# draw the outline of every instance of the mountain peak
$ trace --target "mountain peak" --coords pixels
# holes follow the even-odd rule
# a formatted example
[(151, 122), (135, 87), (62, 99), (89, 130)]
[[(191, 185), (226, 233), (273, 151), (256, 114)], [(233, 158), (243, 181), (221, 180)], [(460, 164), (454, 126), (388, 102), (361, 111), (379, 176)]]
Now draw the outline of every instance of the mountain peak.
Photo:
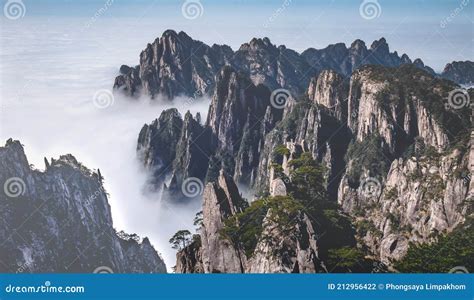
[(62, 166), (63, 165), (68, 165), (74, 168), (79, 168), (81, 167), (81, 163), (79, 163), (75, 157), (71, 154), (66, 154), (64, 155), (60, 155), (59, 159), (55, 160), (54, 158), (52, 161), (52, 165)]
[(373, 41), (373, 42), (371, 45), (370, 49), (374, 51), (378, 51), (389, 52), (389, 47), (387, 42), (385, 38), (383, 37), (378, 40)]
[(267, 37), (263, 37), (265, 38), (252, 38), (249, 43), (243, 43), (239, 49), (240, 50), (250, 50), (276, 48), (276, 46), (275, 45), (271, 43), (270, 39)]
[(355, 49), (365, 49), (367, 48), (365, 42), (359, 39), (357, 39), (352, 43), (350, 48)]
[(466, 60), (467, 61), (454, 61), (446, 65), (442, 73), (442, 76), (447, 79), (454, 81), (460, 84), (470, 85), (474, 84), (474, 62)]
[(19, 147), (23, 149), (23, 147), (19, 140), (14, 140), (11, 138), (9, 138), (6, 142), (5, 147)]
[(262, 44), (266, 46), (271, 45), (273, 45), (268, 37), (263, 37), (265, 38), (252, 38), (251, 42), (250, 40), (250, 45), (262, 45)]
[(418, 58), (414, 60), (413, 63), (414, 65), (420, 67), (424, 67), (424, 62), (419, 58)]
[(409, 58), (407, 54), (404, 53), (401, 57), (401, 59), (402, 63), (406, 64), (408, 63), (412, 63), (411, 59)]
[(168, 29), (164, 31), (162, 35), (162, 37), (177, 36), (178, 36), (178, 35), (176, 31), (171, 29)]

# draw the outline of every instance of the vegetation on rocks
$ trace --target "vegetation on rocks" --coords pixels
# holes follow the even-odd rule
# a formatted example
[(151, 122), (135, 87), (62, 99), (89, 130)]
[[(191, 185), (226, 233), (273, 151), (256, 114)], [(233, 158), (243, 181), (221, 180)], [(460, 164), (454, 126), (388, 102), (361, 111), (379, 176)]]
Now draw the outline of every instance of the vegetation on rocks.
[(472, 218), (457, 228), (452, 232), (446, 235), (440, 236), (436, 242), (431, 244), (411, 245), (406, 255), (402, 260), (395, 262), (394, 266), (397, 271), (405, 273), (440, 273), (453, 272), (456, 267), (462, 267), (471, 272), (474, 270), (474, 221)]
[(346, 161), (351, 163), (348, 174), (348, 180), (351, 187), (357, 188), (360, 184), (359, 180), (364, 171), (368, 171), (368, 175), (372, 177), (385, 176), (390, 168), (390, 154), (386, 151), (384, 151), (383, 144), (383, 139), (377, 134), (372, 134), (362, 142), (353, 141), (349, 146), (346, 155)]
[[(270, 222), (277, 225), (278, 230), (285, 236), (290, 234), (299, 220), (298, 216), (304, 213), (308, 216), (317, 234), (319, 244), (320, 256), (324, 259), (328, 258), (331, 250), (347, 247), (356, 248), (355, 233), (349, 219), (341, 213), (337, 204), (329, 200), (324, 185), (324, 167), (313, 159), (310, 153), (304, 153), (289, 162), (291, 170), (287, 186), (288, 190), (288, 196), (265, 197), (252, 202), (249, 207), (242, 212), (225, 220), (225, 225), (221, 236), (230, 240), (236, 245), (242, 246), (247, 256), (251, 257), (262, 234), (264, 218), (268, 217)], [(276, 151), (280, 153), (285, 151), (282, 147), (278, 147)], [(332, 266), (330, 261), (328, 266)]]

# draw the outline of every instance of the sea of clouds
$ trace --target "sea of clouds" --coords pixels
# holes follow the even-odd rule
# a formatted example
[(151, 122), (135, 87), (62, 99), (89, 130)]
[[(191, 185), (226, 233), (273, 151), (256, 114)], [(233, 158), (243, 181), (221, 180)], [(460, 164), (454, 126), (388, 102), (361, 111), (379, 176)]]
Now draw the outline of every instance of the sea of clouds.
[(198, 111), (205, 121), (210, 100), (204, 98), (190, 101), (186, 98), (175, 99), (174, 103), (161, 99), (151, 100), (146, 98), (131, 99), (116, 93), (112, 104), (100, 109), (94, 101), (94, 94), (101, 90), (111, 90), (120, 65), (126, 63), (133, 65), (138, 62), (138, 56), (148, 37), (131, 34), (126, 43), (106, 28), (100, 31), (81, 31), (83, 23), (53, 23), (13, 24), (2, 29), (0, 139), (2, 145), (8, 138), (19, 139), (24, 145), (29, 162), (39, 169), (44, 169), (43, 157), (58, 157), (69, 152), (90, 169), (100, 169), (105, 179), (105, 188), (110, 194), (109, 200), (116, 229), (149, 237), (153, 245), (163, 256), (169, 269), (175, 264), (175, 251), (171, 249), (168, 240), (178, 229), (193, 229), (193, 217), (200, 208), (200, 203), (196, 202), (186, 205), (174, 206), (161, 200), (159, 194), (144, 193), (148, 175), (137, 160), (136, 149), (138, 135), (142, 126), (159, 117), (162, 110), (176, 106), (182, 115), (188, 110), (195, 115)]

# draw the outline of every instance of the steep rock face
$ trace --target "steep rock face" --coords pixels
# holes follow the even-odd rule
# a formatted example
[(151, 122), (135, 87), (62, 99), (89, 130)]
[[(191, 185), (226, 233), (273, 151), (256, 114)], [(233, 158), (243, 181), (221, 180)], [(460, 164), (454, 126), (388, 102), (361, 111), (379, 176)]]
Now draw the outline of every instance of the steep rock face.
[(184, 181), (188, 178), (197, 178), (203, 181), (205, 180), (210, 157), (214, 152), (214, 145), (211, 143), (212, 139), (212, 133), (210, 129), (200, 124), (200, 116), (198, 112), (195, 120), (189, 111), (187, 112), (184, 118), (183, 126), (181, 132), (181, 136), (176, 146), (176, 156), (173, 163), (172, 170), (172, 174), (169, 189), (175, 192), (180, 190)]
[(223, 67), (217, 78), (217, 85), (211, 103), (206, 124), (213, 132), (217, 148), (215, 161), (218, 165), (212, 167), (219, 169), (224, 168), (228, 174), (233, 174), (236, 182), (248, 184), (254, 181), (258, 164), (259, 151), (262, 145), (265, 134), (270, 131), (281, 117), (281, 110), (270, 106), (270, 91), (262, 85), (256, 86), (243, 75), (228, 67)]
[(176, 156), (176, 150), (178, 143), (181, 139), (181, 134), (183, 126), (183, 121), (177, 109), (170, 109), (162, 112), (159, 118), (154, 121), (149, 125), (145, 124), (142, 128), (139, 135), (137, 146), (137, 153), (140, 160), (146, 168), (152, 170), (153, 174), (153, 182), (157, 187), (161, 188), (165, 181), (167, 176), (172, 173), (172, 165)]
[(248, 43), (243, 44), (235, 54), (233, 58), (233, 66), (247, 74), (255, 85), (264, 84), (273, 90), (282, 87), (286, 88), (295, 94), (301, 94), (307, 86), (310, 78), (316, 74), (316, 70), (309, 65), (304, 58), (294, 51), (283, 46), (278, 47), (272, 44), (268, 38), (259, 39), (255, 38)]
[[(285, 118), (265, 138), (260, 156), (257, 179), (253, 187), (260, 191), (268, 190), (270, 182), (274, 179), (272, 165), (275, 163), (281, 163), (287, 176), (289, 175), (288, 163), (302, 152), (310, 152), (317, 161), (322, 162), (326, 169), (326, 182), (329, 194), (331, 199), (336, 200), (339, 181), (344, 169), (345, 165), (344, 161), (340, 158), (344, 156), (351, 137), (349, 131), (345, 125), (334, 117), (334, 110), (327, 109), (324, 106), (312, 103), (307, 100), (303, 100), (292, 107)], [(289, 151), (288, 154), (283, 155), (282, 161), (276, 161), (273, 156), (275, 149), (283, 144)]]
[(474, 62), (470, 61), (454, 61), (454, 62), (447, 64), (441, 74), (442, 77), (451, 80), (460, 84), (473, 85), (474, 83)]
[(32, 169), (28, 162), (21, 144), (16, 141), (9, 140), (5, 147), (0, 147), (0, 181), (4, 188), (0, 194), (0, 208), (1, 224), (0, 236), (3, 242), (0, 248), (1, 263), (0, 268), (1, 272), (27, 272), (37, 273), (60, 272), (82, 272), (89, 273), (96, 270), (120, 273), (157, 273), (166, 272), (165, 264), (146, 238), (141, 243), (136, 235), (118, 234), (114, 229), (106, 192), (103, 187), (100, 172), (94, 173), (83, 166), (71, 155), (65, 155), (56, 160), (49, 161), (45, 159), (46, 170), (42, 172)]
[[(350, 145), (347, 158), (347, 166), (344, 187), (340, 190), (339, 201), (342, 205), (346, 206), (344, 193), (348, 191), (347, 184), (357, 187), (359, 178), (370, 176), (385, 178), (390, 165), (394, 159), (403, 155), (411, 147), (415, 147), (416, 138), (422, 147), (431, 148), (440, 153), (444, 151), (470, 128), (469, 113), (467, 109), (454, 110), (449, 108), (446, 99), (451, 91), (455, 90), (457, 86), (448, 81), (435, 78), (427, 73), (407, 65), (394, 69), (390, 69), (374, 66), (363, 67), (354, 73), (351, 79), (348, 108), (348, 125), (356, 139)], [(367, 153), (381, 158), (374, 160)]]
[(319, 109), (317, 106), (313, 106), (307, 110), (304, 118), (300, 122), (295, 139), (295, 143), (301, 146), (303, 150), (312, 153), (313, 158), (323, 163), (327, 170), (326, 179), (327, 177), (327, 188), (331, 198), (335, 200), (337, 192), (337, 186), (342, 172), (345, 166), (344, 162), (338, 158), (344, 156), (350, 139), (350, 134), (346, 127), (343, 123), (332, 117), (332, 111), (328, 111), (323, 108)]
[[(377, 95), (381, 94), (388, 85), (386, 82), (382, 82), (371, 80), (371, 77), (356, 71), (351, 78), (349, 102), (349, 109), (348, 124), (350, 128), (355, 135), (357, 140), (361, 141), (375, 131), (384, 138), (393, 153), (395, 149), (394, 135), (396, 130), (395, 125), (391, 122), (390, 115), (383, 109), (382, 102), (377, 100)], [(397, 109), (392, 107), (392, 111)]]
[(191, 243), (191, 244), (180, 251), (176, 254), (177, 260), (175, 270), (176, 273), (204, 273), (204, 267), (202, 261), (202, 246), (200, 240), (199, 241), (195, 241)]
[[(314, 158), (324, 163), (328, 171), (328, 182), (333, 186), (328, 188), (332, 198), (336, 200), (341, 178), (346, 179), (345, 186), (353, 181), (354, 173), (363, 173), (352, 166), (356, 161), (349, 159), (342, 163), (352, 134), (355, 138), (351, 143), (361, 146), (351, 148), (368, 148), (372, 143), (376, 155), (384, 161), (385, 167), (366, 165), (368, 169), (379, 169), (377, 175), (385, 176), (392, 160), (403, 153), (416, 137), (421, 137), (427, 147), (432, 146), (438, 151), (443, 151), (458, 132), (464, 131), (466, 116), (457, 112), (452, 112), (445, 108), (444, 100), (447, 94), (457, 87), (447, 82), (436, 79), (427, 73), (408, 65), (394, 69), (374, 66), (365, 66), (354, 72), (350, 81), (348, 103), (345, 102), (342, 78), (332, 71), (323, 71), (316, 82), (313, 80), (308, 89), (308, 98), (317, 105), (308, 105), (303, 101), (289, 109), (282, 123), (277, 126), (274, 133), (267, 134), (260, 160), (257, 187), (265, 189), (271, 181), (271, 154), (277, 145), (291, 142), (312, 153)], [(335, 92), (335, 82), (341, 87), (341, 91)], [(333, 103), (341, 103), (338, 109), (329, 105)], [(347, 108), (347, 128), (343, 118)], [(343, 199), (348, 198), (340, 194), (339, 200), (344, 206)], [(342, 176), (347, 163), (348, 169), (345, 173), (352, 176)], [(364, 153), (363, 149), (354, 152)], [(356, 174), (358, 178), (362, 174)]]
[(263, 145), (264, 145), (260, 154), (259, 163), (258, 170), (257, 168), (258, 175), (254, 184), (254, 189), (259, 192), (270, 191), (271, 187), (271, 183), (276, 179), (274, 170), (272, 167), (274, 158), (273, 160), (272, 154), (277, 146), (283, 144), (285, 141), (285, 137), (281, 135), (282, 131), (275, 130), (269, 132), (266, 136)]
[(230, 67), (225, 67), (219, 73), (217, 79), (219, 83), (212, 98), (206, 125), (210, 127), (216, 138), (219, 144), (220, 149), (234, 153), (238, 151), (238, 144), (235, 143), (242, 137), (243, 130), (246, 124), (252, 121), (255, 122), (262, 117), (269, 103), (270, 92), (266, 88), (259, 89), (255, 86), (247, 78)]
[(295, 226), (292, 230), (290, 234), (282, 232), (280, 225), (273, 223), (270, 219), (271, 212), (270, 210), (263, 222), (264, 230), (254, 253), (247, 263), (247, 273), (315, 273), (323, 271), (326, 272), (324, 265), (319, 258), (316, 235), (312, 225), (307, 215), (303, 213), (299, 216)]
[(470, 182), (468, 164), (468, 154), (456, 149), (452, 152), (444, 155), (424, 156), (417, 158), (399, 159), (394, 161), (391, 166), (379, 198), (371, 197), (370, 202), (366, 207), (364, 216), (358, 216), (359, 220), (365, 219), (373, 223), (363, 237), (364, 242), (387, 264), (392, 260), (398, 260), (406, 254), (409, 242), (418, 243), (434, 241), (438, 234), (450, 231), (460, 224), (473, 209), (472, 204), (467, 199)]
[(246, 261), (245, 255), (242, 250), (235, 248), (231, 242), (221, 237), (221, 231), (223, 227), (223, 220), (241, 211), (246, 207), (247, 203), (242, 199), (236, 186), (232, 179), (221, 172), (217, 183), (209, 183), (206, 187), (203, 196), (203, 225), (201, 229), (202, 253), (202, 263), (204, 266), (204, 272), (209, 273), (240, 273), (244, 272)]
[(167, 30), (163, 34), (161, 38), (155, 40), (152, 44), (148, 44), (146, 48), (140, 55), (140, 65), (136, 68), (130, 68), (129, 72), (118, 76), (115, 81), (114, 88), (125, 90), (129, 94), (134, 94), (137, 90), (141, 89), (147, 94), (153, 97), (158, 94), (162, 94), (170, 99), (182, 94), (190, 96), (193, 95), (202, 95), (208, 92), (212, 88), (214, 75), (227, 61), (233, 52), (230, 47), (215, 45), (211, 47), (201, 42), (191, 39), (186, 33), (182, 32), (177, 33), (171, 30)]
[[(442, 128), (444, 124), (435, 117), (435, 107), (431, 102), (435, 97), (438, 108), (444, 105), (443, 98), (454, 86), (434, 78), (428, 74), (417, 70), (407, 65), (394, 70), (392, 74), (387, 70), (371, 66), (361, 68), (352, 75), (351, 79), (349, 96), (348, 121), (349, 126), (359, 142), (374, 134), (382, 137), (384, 144), (388, 147), (390, 154), (398, 154), (417, 136), (421, 136), (426, 144), (434, 147), (439, 151), (445, 149), (449, 141), (448, 131)], [(431, 90), (425, 93), (426, 88)]]
[(141, 93), (142, 82), (140, 76), (140, 64), (133, 68), (125, 65), (122, 65), (120, 69), (121, 74), (115, 78), (114, 85), (114, 89), (118, 88), (127, 94), (131, 96), (137, 96)]
[(340, 121), (344, 120), (347, 116), (347, 108), (348, 86), (347, 82), (345, 82), (344, 77), (331, 70), (323, 70), (317, 78), (315, 77), (312, 79), (309, 85), (307, 94), (310, 101), (321, 105), (325, 107)]
[[(256, 247), (251, 256), (247, 257), (245, 251), (226, 238), (222, 233), (224, 226), (224, 220), (243, 211), (248, 205), (240, 196), (237, 188), (231, 177), (226, 176), (222, 171), (216, 183), (208, 183), (203, 196), (203, 225), (200, 231), (200, 240), (192, 243), (177, 254), (176, 273), (183, 273), (283, 273), (305, 273), (326, 272), (326, 268), (319, 257), (317, 241), (317, 235), (309, 218), (305, 213), (299, 212), (283, 228), (269, 209), (262, 225), (263, 230), (259, 237)], [(285, 182), (281, 181), (278, 191), (274, 196), (286, 196)]]
[(466, 137), (470, 126), (468, 109), (452, 110), (445, 102), (447, 94), (458, 87), (447, 81), (436, 79), (427, 73), (405, 66), (392, 71), (393, 76), (387, 77), (388, 72), (372, 67), (362, 68), (352, 75), (349, 102), (348, 124), (355, 136), (346, 156), (347, 166), (339, 187), (338, 200), (344, 211), (357, 218), (362, 225), (358, 226), (363, 232), (363, 242), (386, 264), (392, 259), (396, 260), (405, 255), (410, 242), (420, 243), (432, 241), (437, 232), (451, 231), (458, 223), (463, 221), (467, 210), (465, 200), (467, 196), (467, 184), (459, 176), (467, 167), (467, 159), (462, 152), (452, 150), (453, 145), (461, 149), (467, 146)]
[(284, 180), (283, 180), (280, 178), (276, 178), (271, 181), (270, 188), (270, 195), (274, 197), (275, 196), (286, 196), (287, 194), (287, 189)]
[[(414, 191), (405, 189), (401, 191), (390, 201), (381, 196), (388, 192), (386, 185), (404, 182), (403, 173), (394, 175), (394, 162), (403, 157), (401, 164), (407, 164), (407, 156), (421, 157), (428, 155), (449, 156), (448, 149), (457, 143), (466, 146), (465, 136), (470, 125), (468, 109), (453, 109), (446, 105), (446, 98), (457, 86), (447, 81), (435, 78), (429, 74), (412, 66), (405, 65), (397, 68), (386, 68), (374, 66), (363, 67), (353, 74), (350, 85), (347, 121), (347, 127), (334, 117), (334, 111), (328, 110), (325, 102), (312, 104), (325, 97), (320, 96), (309, 103), (302, 101), (293, 105), (284, 118), (266, 137), (260, 161), (257, 185), (261, 191), (272, 191), (276, 173), (273, 163), (281, 164), (283, 174), (290, 175), (290, 162), (298, 153), (309, 152), (329, 170), (327, 187), (330, 198), (338, 201), (344, 211), (359, 221), (372, 220), (357, 227), (361, 232), (371, 228), (374, 233), (363, 234), (363, 244), (369, 245), (375, 256), (387, 263), (389, 259), (400, 259), (406, 252), (409, 242), (430, 242), (429, 233), (450, 230), (463, 219), (466, 209), (460, 205), (467, 197), (467, 188), (459, 186), (461, 181), (448, 178), (448, 170), (464, 170), (466, 165), (458, 154), (441, 173), (442, 181), (438, 186), (445, 197), (442, 204), (427, 203), (426, 213), (412, 208), (424, 198)], [(398, 215), (410, 215), (409, 221), (405, 220), (403, 226), (432, 214), (432, 221), (426, 221), (426, 227), (414, 229), (405, 235), (387, 230), (390, 218), (394, 220), (395, 210)], [(424, 185), (425, 190), (435, 190), (433, 176), (420, 177), (417, 184)], [(308, 89), (308, 96), (317, 95), (314, 85)], [(416, 230), (424, 232), (421, 237), (415, 238), (405, 236), (416, 236)], [(282, 157), (275, 160), (274, 151), (280, 152)], [(384, 212), (379, 215), (381, 205), (388, 205)], [(332, 78), (323, 72), (319, 78)], [(440, 216), (445, 209), (450, 211), (446, 216)], [(409, 214), (402, 206), (411, 206)], [(374, 225), (373, 220), (379, 220)], [(435, 170), (441, 169), (440, 165)]]
[(138, 157), (146, 168), (152, 171), (152, 184), (154, 188), (159, 189), (164, 188), (173, 195), (178, 195), (182, 198), (181, 188), (184, 181), (188, 178), (197, 178), (203, 182), (206, 176), (209, 159), (214, 150), (212, 144), (211, 131), (200, 124), (200, 117), (199, 112), (194, 119), (190, 112), (186, 112), (184, 120), (175, 108), (163, 111), (159, 118), (149, 125), (144, 125), (140, 133), (137, 148)]
[(203, 181), (211, 181), (217, 179), (219, 170), (223, 168), (228, 174), (232, 174), (239, 184), (251, 185), (256, 179), (260, 151), (265, 136), (281, 118), (282, 110), (270, 106), (270, 91), (262, 85), (256, 86), (247, 78), (230, 67), (226, 66), (222, 69), (217, 78), (216, 87), (209, 110), (207, 121), (204, 126), (199, 123), (200, 116), (196, 116), (196, 121), (188, 112), (183, 121), (176, 109), (170, 109), (163, 112), (158, 120), (149, 125), (143, 127), (139, 137), (137, 149), (139, 158), (147, 168), (153, 171), (154, 177), (152, 184), (159, 189), (170, 180), (168, 187), (173, 190), (180, 190), (181, 185), (186, 178), (195, 177)]

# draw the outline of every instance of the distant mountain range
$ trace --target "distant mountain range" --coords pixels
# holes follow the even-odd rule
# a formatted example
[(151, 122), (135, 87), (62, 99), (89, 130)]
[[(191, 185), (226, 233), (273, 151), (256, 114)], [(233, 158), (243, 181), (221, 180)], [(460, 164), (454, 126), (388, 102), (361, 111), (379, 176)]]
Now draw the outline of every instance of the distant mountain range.
[[(215, 76), (223, 66), (228, 65), (248, 76), (255, 85), (263, 84), (273, 90), (280, 87), (287, 89), (296, 95), (303, 94), (310, 80), (324, 70), (330, 69), (347, 78), (358, 68), (367, 64), (395, 67), (405, 64), (412, 64), (435, 76), (435, 72), (418, 58), (413, 61), (405, 54), (400, 56), (396, 51), (391, 53), (385, 38), (373, 42), (369, 49), (362, 40), (356, 40), (348, 47), (342, 43), (330, 45), (323, 49), (309, 48), (301, 54), (284, 46), (276, 46), (267, 38), (256, 38), (242, 45), (236, 52), (226, 45), (207, 45), (190, 37), (186, 33), (167, 30), (144, 50), (140, 54), (139, 65), (132, 67), (123, 65), (120, 69), (121, 74), (115, 79), (114, 88), (121, 90), (130, 95), (137, 95), (141, 93), (155, 97), (158, 93), (171, 99), (179, 95), (194, 97), (211, 93), (215, 84)], [(460, 84), (472, 84), (474, 80), (474, 66), (471, 61), (449, 63), (442, 74), (436, 75), (454, 81)]]

